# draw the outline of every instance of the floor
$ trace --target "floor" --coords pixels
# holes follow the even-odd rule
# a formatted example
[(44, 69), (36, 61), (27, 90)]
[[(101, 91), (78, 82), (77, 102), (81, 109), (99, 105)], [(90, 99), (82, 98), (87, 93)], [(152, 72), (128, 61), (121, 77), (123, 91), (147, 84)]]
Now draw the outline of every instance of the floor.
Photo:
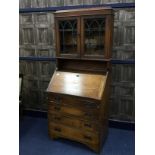
[[(28, 117), (24, 117), (21, 121), (20, 119), (19, 140), (20, 144), (19, 145), (19, 154), (22, 155), (96, 155), (96, 154), (84, 145), (77, 142), (75, 142), (68, 140), (62, 139), (52, 140), (48, 137), (47, 128), (47, 119), (43, 118)], [(114, 128), (110, 128), (108, 137), (100, 154), (101, 155), (134, 155), (135, 153), (135, 146), (134, 139), (135, 135), (134, 131), (123, 130)]]

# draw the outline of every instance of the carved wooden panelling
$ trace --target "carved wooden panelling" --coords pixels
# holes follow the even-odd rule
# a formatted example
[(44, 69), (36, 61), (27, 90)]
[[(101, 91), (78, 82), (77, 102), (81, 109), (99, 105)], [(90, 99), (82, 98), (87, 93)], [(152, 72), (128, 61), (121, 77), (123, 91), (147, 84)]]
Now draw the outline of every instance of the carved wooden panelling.
[(27, 13), (29, 14), (23, 14), (19, 16), (19, 24), (20, 22), (19, 31), (19, 36), (20, 42), (19, 40), (20, 46), (22, 45), (26, 46), (27, 45), (33, 45), (35, 43), (35, 39), (34, 36), (35, 38), (34, 34), (35, 36), (34, 32), (35, 28), (34, 29), (33, 14), (31, 13)]
[(38, 79), (36, 79), (31, 77), (27, 78), (29, 77), (25, 77), (24, 80), (23, 84), (25, 85), (25, 88), (34, 90), (38, 90), (39, 88), (39, 83)]
[(47, 13), (40, 13), (36, 14), (36, 19), (35, 17), (36, 21), (35, 21), (38, 25), (38, 23), (41, 24), (48, 24), (48, 17)]
[[(19, 32), (19, 48), (19, 55), (22, 56), (50, 57), (55, 56), (55, 47), (54, 24), (53, 12), (39, 12), (37, 13), (21, 13), (19, 17), (19, 25), (20, 23)], [(112, 65), (112, 82), (111, 86), (112, 90), (110, 101), (110, 117), (114, 119), (123, 120), (134, 121), (134, 82), (135, 72), (134, 65), (118, 64), (120, 65)], [(19, 67), (20, 73), (24, 74), (23, 92), (24, 100), (24, 104), (27, 108), (43, 110), (47, 110), (47, 107), (45, 91), (55, 68), (55, 62), (37, 61), (20, 61), (20, 65)], [(112, 55), (113, 59), (120, 59), (124, 60), (129, 59), (134, 59), (135, 55), (135, 13), (134, 9), (125, 9), (115, 9), (114, 24), (113, 49)], [(29, 0), (20, 0), (19, 4), (20, 8), (29, 7), (37, 7), (56, 6), (90, 4), (95, 4), (116, 3), (120, 2), (127, 3), (134, 2), (134, 0), (77, 0), (73, 1), (69, 0)]]
[[(47, 103), (47, 95), (45, 91), (41, 91), (40, 96), (41, 94), (40, 98), (41, 96), (40, 101), (40, 102), (41, 108), (40, 106), (41, 110), (47, 111), (48, 108)], [(49, 83), (49, 82), (48, 81), (48, 83)]]
[(23, 27), (22, 30), (22, 44), (26, 44), (24, 45), (30, 44), (34, 44), (35, 43), (34, 38), (34, 28), (32, 27)]
[(89, 5), (93, 4), (93, 0), (87, 0), (85, 1), (83, 0), (82, 4), (83, 2), (83, 5), (86, 5), (91, 4)]
[(135, 31), (134, 25), (126, 25), (124, 29), (124, 45), (133, 44), (134, 44), (135, 40), (136, 39), (132, 36), (136, 36), (135, 35), (134, 29)]
[(113, 55), (112, 53), (113, 58), (118, 59), (126, 60), (129, 59), (134, 59), (135, 57), (135, 51), (134, 47), (126, 46), (122, 47), (117, 47), (113, 49)]
[(40, 80), (39, 84), (40, 82), (40, 90), (45, 91), (47, 89), (50, 79), (50, 78), (46, 80)]
[(55, 57), (55, 49), (53, 48), (42, 47), (44, 48), (40, 47), (37, 47), (39, 48), (36, 48), (36, 55), (39, 57)]
[(24, 61), (20, 61), (19, 64), (19, 73), (21, 73), (25, 75), (26, 75), (26, 62)]
[(134, 0), (19, 0), (19, 4), (20, 8), (32, 8), (32, 7), (36, 8), (40, 8), (54, 6), (61, 6), (76, 5), (85, 5), (98, 4), (102, 4), (117, 3), (133, 3), (136, 1)]
[(34, 2), (34, 7), (37, 8), (47, 7), (48, 5), (48, 0), (33, 0)]
[(126, 65), (128, 64), (123, 65), (117, 64), (119, 65), (112, 65), (112, 76), (111, 93), (111, 97), (110, 102), (111, 100), (110, 109), (110, 117), (113, 118), (120, 120), (134, 121), (134, 108), (135, 98), (134, 100), (135, 94), (134, 87), (135, 89), (134, 81), (135, 83), (135, 70), (134, 65)]
[[(47, 110), (46, 100), (43, 100), (46, 98), (45, 93), (45, 91), (47, 87), (51, 77), (55, 69), (55, 62), (37, 61), (20, 61), (20, 73), (22, 73), (24, 74), (23, 87), (23, 97), (24, 97), (23, 101), (25, 108), (27, 108)], [(35, 94), (32, 94), (33, 93)]]
[(113, 47), (117, 47), (121, 45), (122, 41), (121, 39), (123, 38), (121, 38), (122, 32), (120, 28), (119, 29), (120, 25), (119, 23), (114, 23), (114, 28), (113, 32), (114, 30), (113, 34), (114, 32), (113, 39)]
[(116, 3), (122, 3), (122, 0), (101, 0), (102, 5), (103, 4)]
[(64, 0), (48, 0), (48, 6), (64, 6)]
[(123, 95), (122, 96), (132, 99), (131, 98), (133, 99), (134, 95), (134, 85), (132, 86), (131, 82), (129, 85), (125, 86), (126, 85), (120, 86), (120, 91), (119, 95)]
[(131, 121), (132, 120), (134, 120), (134, 104), (133, 100), (127, 99), (124, 98), (123, 100), (123, 98), (121, 99), (119, 104), (120, 104), (118, 113), (119, 117), (119, 119)]
[(30, 76), (31, 78), (31, 76), (36, 77), (38, 76), (38, 64), (37, 63), (39, 62), (32, 61), (28, 61), (26, 64), (26, 68), (25, 69), (26, 71), (25, 72), (26, 76)]
[(48, 34), (48, 28), (43, 27), (39, 27), (38, 29), (37, 27), (37, 41), (38, 45), (44, 44), (48, 45), (49, 43), (48, 36), (49, 32)]
[(22, 3), (23, 0), (19, 0), (19, 8), (23, 8)]
[(129, 59), (134, 59), (135, 55), (135, 51), (134, 47), (135, 43), (135, 15), (134, 9), (123, 9), (119, 10), (117, 9), (115, 10), (114, 23), (114, 27), (113, 44), (113, 48), (112, 57), (116, 59), (120, 59), (124, 60)]
[(134, 82), (135, 78), (134, 80), (135, 76), (135, 69), (134, 65), (130, 65), (126, 64), (122, 65), (117, 64), (119, 65), (112, 65), (112, 78), (114, 82)]
[(29, 89), (25, 89), (24, 92), (24, 96), (23, 100), (24, 104), (24, 107), (28, 109), (40, 109), (40, 91)]
[(19, 56), (23, 57), (26, 56), (35, 56), (35, 49), (31, 48), (20, 48), (19, 51)]
[(135, 3), (135, 0), (123, 0), (127, 3)]
[(39, 64), (38, 63), (39, 67), (39, 73), (40, 77), (50, 78), (51, 77), (53, 73), (55, 68), (55, 64), (54, 63), (50, 63), (45, 61), (41, 62), (38, 62)]
[(33, 1), (34, 0), (20, 0), (20, 7), (23, 8), (29, 8), (33, 7), (33, 3), (32, 5)]
[(20, 8), (41, 8), (49, 6), (48, 5), (48, 0), (20, 0), (19, 3)]
[(134, 3), (136, 1), (134, 0), (101, 0), (101, 4), (105, 4), (114, 3)]
[(134, 116), (135, 118), (134, 111), (135, 113), (134, 101), (129, 99), (123, 98), (117, 98), (117, 101), (116, 98), (112, 98), (111, 100), (110, 107), (110, 118), (113, 119), (121, 120), (126, 121), (134, 121)]
[(20, 18), (20, 24), (27, 25), (28, 24), (29, 25), (33, 24), (33, 14), (29, 13), (27, 14), (22, 14), (24, 15), (20, 16), (21, 20)]
[(43, 56), (48, 57), (55, 56), (55, 50), (54, 31), (54, 18), (52, 13), (44, 13), (41, 12), (37, 13), (32, 13), (24, 14), (26, 13), (20, 14), (20, 28), (19, 32), (20, 42), (20, 56)]
[(81, 5), (82, 4), (82, 0), (73, 0), (75, 1), (71, 0), (64, 0), (64, 6), (68, 6), (69, 4), (69, 6), (74, 5)]
[(119, 112), (118, 114), (119, 110), (119, 106), (120, 100), (118, 96), (116, 101), (116, 98), (110, 98), (110, 102), (109, 111), (109, 115), (111, 119), (116, 119), (120, 120), (122, 119), (118, 118), (119, 116)]

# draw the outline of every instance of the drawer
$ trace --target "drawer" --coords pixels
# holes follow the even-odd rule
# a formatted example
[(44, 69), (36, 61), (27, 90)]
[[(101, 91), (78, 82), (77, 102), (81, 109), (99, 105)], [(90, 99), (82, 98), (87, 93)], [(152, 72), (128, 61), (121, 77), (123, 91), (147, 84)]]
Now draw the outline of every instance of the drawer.
[(99, 130), (99, 123), (91, 121), (86, 121), (80, 120), (74, 117), (64, 116), (58, 113), (52, 113), (54, 114), (49, 113), (48, 116), (49, 123), (50, 121), (51, 123), (54, 122), (60, 124), (66, 125), (71, 127), (78, 128), (83, 130), (92, 131), (98, 132)]
[(82, 99), (77, 97), (69, 96), (52, 95), (51, 95), (48, 97), (48, 101), (51, 102), (53, 102), (58, 104), (71, 106), (78, 107), (83, 107), (87, 108), (98, 109), (100, 108), (100, 104), (96, 101), (97, 102), (90, 100)]
[(81, 121), (77, 119), (65, 116), (61, 116), (61, 114), (48, 114), (48, 121), (52, 123), (53, 122), (66, 125), (69, 126), (77, 128), (80, 128), (81, 124)]
[(71, 115), (82, 118), (87, 119), (94, 119), (98, 120), (99, 118), (99, 110), (97, 109), (92, 109), (81, 107), (75, 107), (66, 105), (58, 104), (54, 102), (50, 102), (48, 108), (48, 112), (51, 113), (55, 112), (60, 113), (65, 115), (66, 114)]
[(50, 123), (49, 126), (49, 132), (51, 135), (54, 134), (67, 138), (72, 139), (70, 140), (75, 140), (88, 143), (94, 144), (98, 144), (99, 142), (99, 134), (91, 132), (86, 132), (86, 131), (84, 132), (79, 129), (77, 129), (66, 126), (54, 123)]

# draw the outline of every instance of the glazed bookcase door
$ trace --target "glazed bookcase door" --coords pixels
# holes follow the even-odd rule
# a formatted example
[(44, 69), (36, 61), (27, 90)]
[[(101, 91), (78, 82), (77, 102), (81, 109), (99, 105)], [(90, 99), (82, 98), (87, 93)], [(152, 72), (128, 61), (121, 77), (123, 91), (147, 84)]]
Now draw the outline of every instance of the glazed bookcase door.
[(102, 58), (100, 59), (106, 58), (106, 23), (106, 17), (102, 15), (99, 15), (95, 16), (83, 16), (81, 20), (81, 32), (82, 36), (81, 43), (82, 57), (88, 57), (93, 59), (94, 58)]
[(57, 41), (56, 45), (57, 51), (57, 56), (64, 57), (80, 57), (80, 19), (78, 17), (74, 17), (72, 18), (56, 18), (56, 35)]

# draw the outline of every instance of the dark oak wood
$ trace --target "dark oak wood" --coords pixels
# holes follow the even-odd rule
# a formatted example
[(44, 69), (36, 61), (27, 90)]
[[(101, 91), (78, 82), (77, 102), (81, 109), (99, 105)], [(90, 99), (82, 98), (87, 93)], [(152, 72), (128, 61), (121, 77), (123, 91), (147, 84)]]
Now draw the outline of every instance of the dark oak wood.
[(55, 17), (60, 18), (60, 17), (63, 18), (64, 16), (68, 16), (72, 17), (73, 16), (88, 15), (89, 16), (91, 15), (104, 14), (106, 15), (111, 14), (109, 15), (113, 14), (113, 10), (109, 7), (98, 7), (94, 8), (84, 8), (76, 9), (66, 10), (56, 11), (55, 13)]
[(101, 60), (92, 59), (91, 61), (89, 58), (89, 60), (85, 58), (81, 59), (73, 59), (73, 58), (71, 59), (57, 58), (57, 66), (59, 70), (67, 71), (78, 72), (76, 71), (83, 73), (93, 73), (106, 74), (107, 70), (110, 70), (111, 69), (110, 62), (111, 59), (105, 60), (103, 62), (102, 58)]
[[(113, 25), (113, 11), (109, 8), (102, 8), (81, 9), (75, 10), (70, 10), (56, 11), (55, 16), (56, 53), (57, 59), (57, 68), (54, 73), (47, 89), (48, 115), (48, 130), (49, 136), (53, 139), (64, 138), (77, 141), (86, 145), (90, 148), (96, 152), (100, 152), (103, 144), (106, 139), (108, 131), (108, 113), (109, 105), (108, 100), (110, 92), (111, 66), (111, 57)], [(103, 40), (100, 41), (104, 44), (104, 50), (97, 55), (95, 49), (91, 49), (92, 52), (86, 54), (85, 45), (85, 35), (84, 20), (88, 17), (90, 21), (103, 16), (105, 20), (104, 34), (105, 35)], [(68, 45), (68, 53), (64, 51), (61, 52), (63, 44), (61, 42), (60, 38), (59, 25), (59, 21), (65, 21), (75, 19), (77, 20), (77, 28), (73, 37), (77, 36), (77, 50), (71, 52), (71, 48)], [(71, 36), (70, 29), (66, 29), (65, 33)], [(68, 42), (68, 38), (64, 41), (69, 45), (70, 41)]]

